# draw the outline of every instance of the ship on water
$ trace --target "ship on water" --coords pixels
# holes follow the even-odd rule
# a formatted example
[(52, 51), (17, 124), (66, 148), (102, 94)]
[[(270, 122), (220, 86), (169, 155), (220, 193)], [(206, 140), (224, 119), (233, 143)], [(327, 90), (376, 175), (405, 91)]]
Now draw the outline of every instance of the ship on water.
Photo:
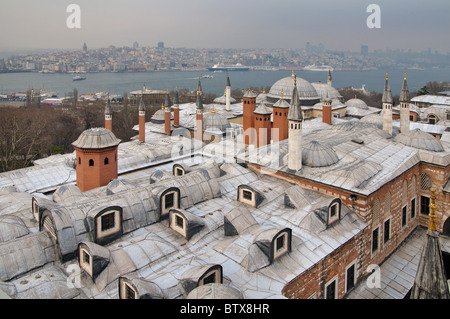
[(242, 65), (243, 64), (238, 63), (234, 65), (229, 65), (217, 64), (212, 67), (208, 68), (209, 71), (248, 71), (249, 69), (250, 68)]
[(317, 65), (313, 64), (304, 67), (304, 70), (309, 71), (331, 71), (335, 70), (330, 66), (326, 65), (315, 66)]
[(79, 74), (73, 76), (73, 81), (78, 81), (85, 80), (86, 78), (86, 76), (82, 75), (77, 75)]

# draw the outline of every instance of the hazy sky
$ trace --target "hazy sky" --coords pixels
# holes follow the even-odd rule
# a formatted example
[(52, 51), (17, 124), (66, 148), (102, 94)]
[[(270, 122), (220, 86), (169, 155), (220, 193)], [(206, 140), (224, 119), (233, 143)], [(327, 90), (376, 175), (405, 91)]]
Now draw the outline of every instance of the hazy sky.
[[(275, 0), (128, 0), (69, 0), (2, 0), (0, 15), (0, 51), (37, 48), (80, 49), (85, 41), (90, 49), (111, 46), (131, 46), (135, 40), (142, 46), (156, 46), (157, 42), (163, 41), (167, 47), (208, 48), (304, 48), (307, 41), (313, 44), (323, 43), (328, 49), (359, 51), (361, 44), (367, 44), (370, 49), (401, 48), (422, 51), (429, 48), (444, 53), (450, 52), (450, 21), (448, 14), (450, 7), (450, 0), (340, 0)], [(67, 17), (66, 8), (71, 2), (81, 7), (81, 29), (69, 29), (66, 25)], [(369, 15), (366, 11), (368, 5), (374, 3), (381, 7), (381, 29), (369, 29), (365, 23)]]

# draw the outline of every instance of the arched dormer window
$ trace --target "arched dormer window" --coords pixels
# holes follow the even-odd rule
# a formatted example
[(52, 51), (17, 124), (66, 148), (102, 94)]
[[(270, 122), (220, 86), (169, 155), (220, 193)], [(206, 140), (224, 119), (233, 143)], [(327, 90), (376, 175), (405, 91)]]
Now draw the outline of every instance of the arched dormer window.
[(336, 221), (340, 220), (341, 210), (341, 200), (339, 199), (334, 199), (330, 204), (328, 207), (328, 220), (327, 224), (330, 225)]
[(264, 197), (259, 192), (255, 190), (251, 187), (247, 185), (239, 185), (238, 187), (237, 196), (237, 200), (241, 202), (249, 205), (254, 207), (258, 207), (258, 206), (264, 199)]
[(108, 165), (109, 163), (109, 158), (107, 157), (105, 157), (104, 161), (104, 165)]
[(93, 211), (92, 213), (88, 213), (94, 221), (94, 232), (93, 236), (96, 244), (102, 245), (110, 242), (118, 238), (123, 234), (122, 223), (122, 215), (123, 211), (121, 207), (117, 206), (112, 206), (99, 210), (101, 211)]
[(434, 114), (429, 114), (428, 117), (428, 124), (432, 124), (433, 125), (437, 123), (438, 121), (438, 117)]
[(180, 202), (180, 192), (179, 188), (175, 187), (173, 187), (166, 190), (161, 194), (160, 201), (160, 213), (161, 217), (167, 217), (171, 209), (174, 209), (179, 208)]
[(169, 226), (178, 233), (180, 234), (188, 240), (202, 229), (204, 226), (202, 219), (195, 215), (181, 209), (171, 209), (169, 215)]

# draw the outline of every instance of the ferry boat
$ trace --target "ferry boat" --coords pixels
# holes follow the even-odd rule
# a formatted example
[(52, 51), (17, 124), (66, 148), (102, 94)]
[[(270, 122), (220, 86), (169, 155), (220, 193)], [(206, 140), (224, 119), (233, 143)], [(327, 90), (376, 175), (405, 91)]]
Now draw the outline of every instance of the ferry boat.
[(78, 81), (87, 79), (86, 78), (86, 76), (80, 75), (74, 75), (73, 77), (73, 81)]
[(217, 64), (212, 67), (208, 68), (209, 71), (248, 71), (249, 69), (249, 67), (243, 66), (243, 65), (239, 63), (235, 65), (227, 65)]
[(305, 68), (304, 69), (304, 70), (309, 71), (333, 71), (333, 68), (331, 66), (325, 65), (317, 66), (314, 64), (303, 67)]

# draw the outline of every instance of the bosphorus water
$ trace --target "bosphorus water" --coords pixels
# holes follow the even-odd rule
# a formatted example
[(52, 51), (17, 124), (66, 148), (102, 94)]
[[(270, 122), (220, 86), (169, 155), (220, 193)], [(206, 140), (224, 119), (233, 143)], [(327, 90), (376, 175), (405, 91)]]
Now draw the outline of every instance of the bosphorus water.
[[(121, 95), (125, 92), (129, 92), (142, 89), (144, 84), (147, 88), (162, 90), (173, 90), (177, 87), (183, 89), (196, 90), (199, 76), (206, 74), (212, 75), (214, 78), (206, 78), (201, 80), (203, 92), (213, 93), (219, 96), (223, 95), (226, 82), (226, 72), (212, 72), (206, 71), (181, 71), (159, 72), (125, 73), (86, 73), (87, 79), (82, 81), (72, 81), (72, 74), (58, 73), (0, 73), (0, 93), (24, 92), (28, 89), (44, 88), (50, 92), (55, 92), (58, 97), (64, 97), (66, 93), (73, 92), (74, 87), (78, 89), (79, 94), (97, 93), (102, 91)], [(367, 90), (382, 92), (385, 80), (385, 70), (375, 70), (371, 71), (332, 71), (333, 85), (337, 89), (347, 87), (361, 88), (363, 84)], [(229, 73), (232, 89), (242, 89), (250, 86), (257, 87), (264, 87), (271, 86), (280, 79), (291, 75), (291, 71), (287, 70), (277, 71), (235, 71)], [(419, 70), (407, 70), (407, 78), (410, 91), (416, 91), (430, 81), (450, 81), (450, 69), (431, 69)], [(403, 70), (389, 70), (390, 83), (393, 95), (399, 95), (403, 79)], [(310, 82), (327, 81), (327, 72), (302, 71), (296, 71), (297, 76)]]

